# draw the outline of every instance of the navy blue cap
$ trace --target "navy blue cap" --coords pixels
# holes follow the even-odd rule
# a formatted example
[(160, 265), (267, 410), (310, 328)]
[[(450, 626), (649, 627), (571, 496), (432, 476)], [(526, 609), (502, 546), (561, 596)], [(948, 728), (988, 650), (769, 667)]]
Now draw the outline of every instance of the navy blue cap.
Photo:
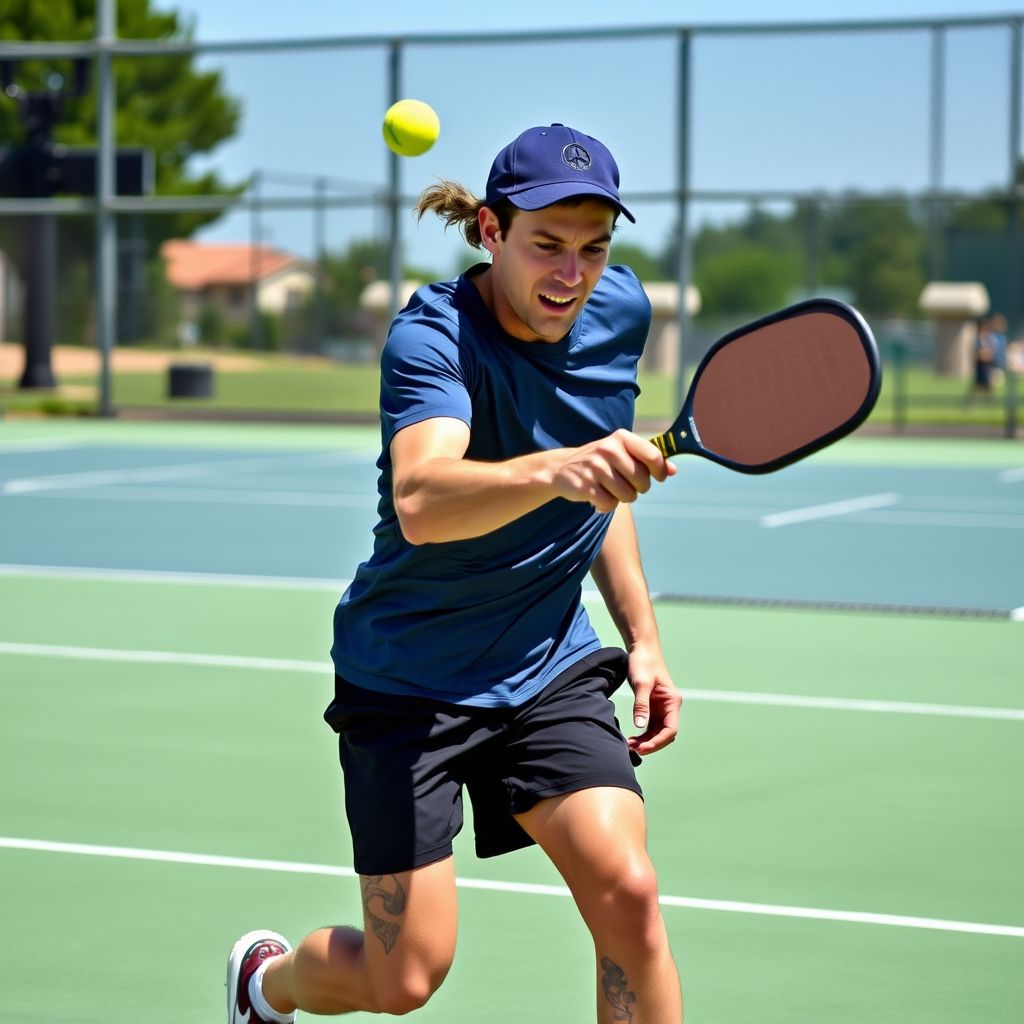
[(504, 197), (521, 210), (537, 210), (574, 196), (591, 195), (607, 200), (632, 222), (636, 220), (619, 198), (619, 171), (611, 152), (598, 140), (561, 124), (527, 129), (496, 156), (488, 178), (485, 203), (490, 206)]

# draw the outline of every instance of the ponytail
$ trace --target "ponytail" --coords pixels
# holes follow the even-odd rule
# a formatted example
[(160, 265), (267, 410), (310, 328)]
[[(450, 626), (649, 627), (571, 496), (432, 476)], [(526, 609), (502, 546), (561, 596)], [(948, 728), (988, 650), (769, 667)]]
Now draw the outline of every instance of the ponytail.
[[(479, 212), (486, 204), (461, 184), (447, 179), (440, 179), (437, 183), (426, 188), (421, 194), (414, 208), (420, 220), (429, 211), (444, 220), (446, 229), (453, 226), (458, 227), (468, 244), (474, 248), (482, 248), (478, 216)], [(501, 199), (492, 207), (498, 218), (500, 229), (503, 235), (507, 232), (512, 217), (513, 207), (507, 200)]]

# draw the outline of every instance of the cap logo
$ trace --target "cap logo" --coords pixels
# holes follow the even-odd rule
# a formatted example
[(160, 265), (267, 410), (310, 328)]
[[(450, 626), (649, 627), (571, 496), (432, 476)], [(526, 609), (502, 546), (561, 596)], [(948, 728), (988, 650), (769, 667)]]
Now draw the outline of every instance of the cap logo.
[(562, 159), (568, 166), (577, 171), (586, 171), (591, 165), (591, 158), (589, 152), (581, 145), (577, 143), (572, 143), (564, 147), (562, 154)]

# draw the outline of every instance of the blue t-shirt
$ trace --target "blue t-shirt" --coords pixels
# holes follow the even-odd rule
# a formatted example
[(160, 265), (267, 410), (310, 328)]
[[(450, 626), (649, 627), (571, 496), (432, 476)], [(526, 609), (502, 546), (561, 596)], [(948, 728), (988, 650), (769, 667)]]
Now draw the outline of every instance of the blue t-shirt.
[(535, 694), (563, 670), (601, 645), (581, 603), (581, 587), (605, 536), (611, 518), (586, 503), (554, 499), (517, 520), (478, 538), (411, 546), (402, 535), (393, 504), (390, 444), (397, 431), (427, 418), (455, 417), (471, 427), (467, 460), (500, 461), (544, 449), (578, 446), (632, 425), (637, 388), (635, 371), (650, 325), (650, 302), (631, 270), (609, 266), (567, 336), (557, 343), (523, 342), (505, 333), (484, 303), (471, 277), (485, 268), (479, 265), (457, 279), (420, 288), (392, 326), (381, 360), (381, 451), (378, 514), (372, 557), (362, 564), (336, 608), (332, 656), (337, 673), (352, 683), (379, 692), (428, 697), (450, 703), (489, 707), (516, 706)]

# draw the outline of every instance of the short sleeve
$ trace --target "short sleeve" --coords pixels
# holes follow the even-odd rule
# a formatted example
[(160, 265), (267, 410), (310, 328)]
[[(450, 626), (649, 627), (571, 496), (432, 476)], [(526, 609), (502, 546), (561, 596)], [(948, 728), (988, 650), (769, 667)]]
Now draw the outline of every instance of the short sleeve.
[(400, 318), (393, 327), (382, 354), (380, 406), (383, 438), (386, 448), (398, 431), (417, 422), (436, 417), (452, 417), (471, 425), (472, 410), (459, 343), (453, 336), (451, 322), (444, 320), (433, 322)]

